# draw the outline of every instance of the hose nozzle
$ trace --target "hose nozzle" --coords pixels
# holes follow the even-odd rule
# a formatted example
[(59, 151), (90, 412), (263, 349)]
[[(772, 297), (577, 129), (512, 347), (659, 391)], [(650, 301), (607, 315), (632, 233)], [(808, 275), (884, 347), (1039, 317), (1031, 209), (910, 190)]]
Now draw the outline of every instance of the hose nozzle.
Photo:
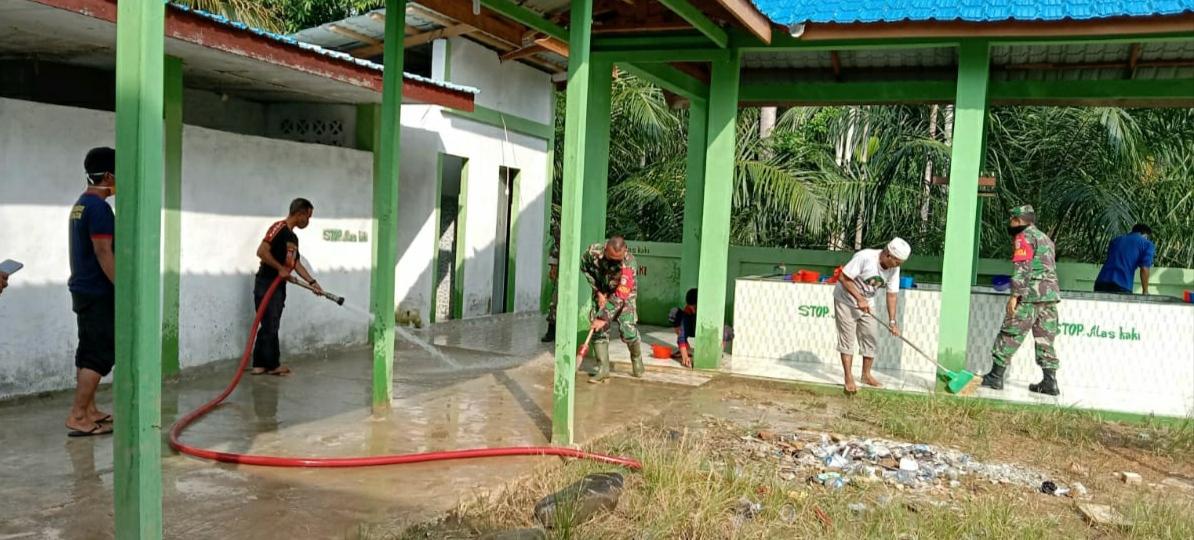
[(340, 306), (344, 306), (345, 298), (326, 291), (318, 292), (308, 284), (303, 282), (294, 276), (293, 275), (288, 278), (289, 282), (316, 293), (321, 296), (335, 303)]

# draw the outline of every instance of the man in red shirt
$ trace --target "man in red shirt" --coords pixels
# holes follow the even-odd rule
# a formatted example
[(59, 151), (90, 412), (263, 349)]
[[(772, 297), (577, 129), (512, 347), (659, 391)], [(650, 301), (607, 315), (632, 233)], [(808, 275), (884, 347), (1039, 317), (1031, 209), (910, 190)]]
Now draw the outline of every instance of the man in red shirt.
[[(313, 205), (308, 199), (298, 198), (291, 203), (288, 217), (271, 225), (259, 246), (256, 253), (261, 262), (256, 278), (254, 291), (255, 307), (259, 309), (267, 291), (277, 277), (289, 278), (292, 272), (297, 272), (314, 290), (317, 295), (322, 294), (322, 289), (303, 264), (298, 249), (299, 240), (293, 230), (307, 228), (313, 213)], [(276, 290), (265, 310), (254, 346), (252, 374), (287, 375), (291, 370), (280, 363), (280, 344), (279, 339), (280, 321), (286, 298), (286, 282), (282, 281)]]

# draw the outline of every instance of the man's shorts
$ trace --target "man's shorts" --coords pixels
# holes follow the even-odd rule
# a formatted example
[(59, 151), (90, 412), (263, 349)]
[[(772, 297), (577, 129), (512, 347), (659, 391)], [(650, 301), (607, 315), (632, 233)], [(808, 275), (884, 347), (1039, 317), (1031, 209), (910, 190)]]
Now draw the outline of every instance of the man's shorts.
[(112, 371), (115, 361), (115, 297), (113, 293), (102, 295), (72, 293), (72, 309), (76, 313), (79, 343), (76, 353), (75, 364), (77, 368), (85, 368), (105, 376)]
[(837, 351), (843, 354), (853, 355), (857, 346), (860, 356), (874, 358), (876, 353), (878, 323), (874, 317), (864, 315), (852, 302), (848, 303), (835, 298), (834, 302), (835, 316), (835, 324), (838, 336), (838, 342)]

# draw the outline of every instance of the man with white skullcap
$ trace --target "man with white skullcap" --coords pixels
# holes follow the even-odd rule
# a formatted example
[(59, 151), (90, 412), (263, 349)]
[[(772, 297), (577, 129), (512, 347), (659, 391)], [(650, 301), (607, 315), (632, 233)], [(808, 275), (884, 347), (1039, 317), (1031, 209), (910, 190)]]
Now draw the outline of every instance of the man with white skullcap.
[(856, 345), (863, 360), (862, 377), (865, 384), (875, 387), (881, 386), (871, 373), (876, 353), (878, 324), (872, 302), (879, 288), (886, 288), (887, 319), (894, 335), (899, 334), (896, 318), (901, 265), (911, 256), (911, 248), (904, 239), (897, 237), (891, 240), (884, 249), (867, 249), (857, 252), (842, 269), (840, 278), (834, 292), (834, 309), (838, 342), (844, 373), (844, 386), (847, 394), (855, 394), (857, 389), (852, 372), (853, 355)]

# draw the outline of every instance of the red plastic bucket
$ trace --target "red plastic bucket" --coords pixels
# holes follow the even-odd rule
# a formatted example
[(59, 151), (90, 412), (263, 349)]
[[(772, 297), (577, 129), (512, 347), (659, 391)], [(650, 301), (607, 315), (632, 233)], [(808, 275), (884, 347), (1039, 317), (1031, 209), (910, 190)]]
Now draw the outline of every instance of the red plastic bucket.
[(672, 347), (665, 345), (656, 344), (652, 344), (652, 357), (660, 359), (667, 359), (671, 358), (672, 352)]

